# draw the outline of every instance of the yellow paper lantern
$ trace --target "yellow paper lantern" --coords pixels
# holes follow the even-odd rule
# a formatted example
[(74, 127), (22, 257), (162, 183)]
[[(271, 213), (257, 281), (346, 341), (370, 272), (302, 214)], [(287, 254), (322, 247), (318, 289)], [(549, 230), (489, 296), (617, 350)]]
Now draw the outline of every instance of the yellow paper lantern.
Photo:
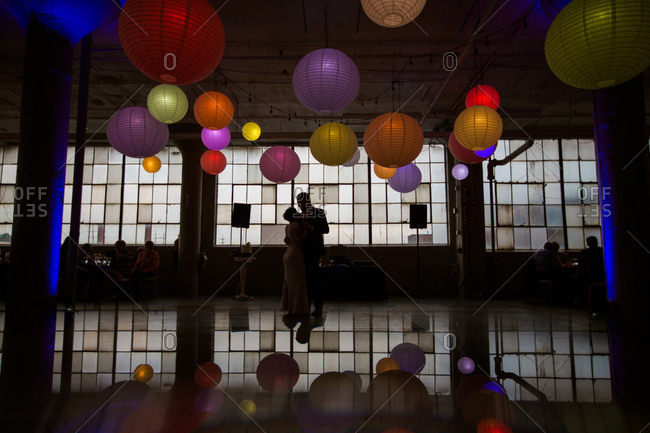
[(148, 364), (139, 364), (134, 370), (133, 379), (139, 382), (146, 383), (152, 379), (154, 371), (152, 367)]
[(563, 82), (574, 87), (585, 89), (596, 89), (614, 86), (629, 80), (644, 71), (650, 64), (650, 3), (646, 0), (572, 0), (558, 15), (553, 22), (547, 34), (545, 44), (545, 53), (548, 64), (553, 73)]
[(150, 173), (155, 173), (159, 171), (161, 167), (161, 160), (156, 156), (152, 156), (147, 158), (143, 159), (142, 165), (145, 171), (149, 172)]
[(184, 117), (188, 109), (188, 100), (185, 94), (179, 87), (167, 84), (160, 84), (151, 90), (147, 98), (147, 106), (150, 112), (155, 119), (161, 122), (169, 124), (178, 122)]
[[(239, 404), (240, 407), (243, 412), (251, 417), (255, 416), (257, 412), (257, 407), (255, 403), (253, 401), (246, 399), (247, 400), (242, 400)], [(247, 418), (246, 416), (242, 414), (242, 416), (246, 417)]]
[(397, 169), (395, 168), (389, 168), (383, 167), (375, 163), (373, 167), (374, 172), (377, 176), (378, 177), (382, 179), (390, 179), (395, 173)]
[(347, 126), (340, 123), (327, 123), (316, 129), (312, 135), (310, 141), (310, 150), (315, 159), (325, 165), (334, 166), (340, 165), (346, 163), (354, 156), (358, 149), (358, 140), (352, 129)]
[(261, 128), (257, 123), (253, 122), (248, 122), (243, 126), (242, 131), (243, 136), (246, 140), (251, 142), (256, 140), (260, 137), (261, 133)]
[(394, 370), (400, 370), (399, 363), (398, 365), (397, 361), (389, 357), (386, 357), (379, 360), (376, 365), (376, 374), (380, 374), (387, 371)]
[(503, 131), (503, 123), (501, 118), (497, 112), (489, 107), (481, 105), (476, 105), (467, 108), (459, 115), (455, 122), (454, 129), (454, 133), (459, 143), (464, 147), (473, 151), (478, 151), (486, 149), (494, 145), (499, 139)]
[(422, 151), (424, 138), (422, 130), (418, 122), (410, 116), (400, 113), (384, 113), (373, 120), (366, 129), (364, 135), (364, 147), (370, 159), (381, 166), (389, 168), (396, 168), (410, 164)]
[(372, 21), (381, 26), (390, 28), (403, 26), (413, 21), (421, 12), (425, 5), (426, 0), (361, 0), (361, 4), (366, 14)]

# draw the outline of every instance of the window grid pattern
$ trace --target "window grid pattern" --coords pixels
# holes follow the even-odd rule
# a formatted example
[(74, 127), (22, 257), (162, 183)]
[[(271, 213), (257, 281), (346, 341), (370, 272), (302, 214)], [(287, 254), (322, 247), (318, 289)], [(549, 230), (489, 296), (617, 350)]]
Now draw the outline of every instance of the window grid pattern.
[(7, 245), (11, 243), (11, 238), (14, 207), (14, 187), (16, 180), (17, 168), (18, 146), (4, 146), (0, 148), (0, 245)]

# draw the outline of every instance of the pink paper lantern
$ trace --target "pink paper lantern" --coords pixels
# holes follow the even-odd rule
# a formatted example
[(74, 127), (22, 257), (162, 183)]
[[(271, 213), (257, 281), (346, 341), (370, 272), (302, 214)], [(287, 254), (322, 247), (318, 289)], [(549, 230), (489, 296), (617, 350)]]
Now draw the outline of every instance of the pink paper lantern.
[(474, 362), (471, 358), (467, 357), (463, 357), (458, 360), (457, 365), (458, 368), (461, 373), (465, 374), (469, 374), (473, 373), (475, 369), (475, 364)]
[(291, 181), (297, 176), (300, 171), (301, 163), (299, 156), (290, 148), (283, 146), (274, 146), (263, 153), (260, 159), (260, 170), (265, 178), (272, 182), (279, 183), (283, 183)]
[(169, 130), (167, 125), (157, 120), (152, 116), (147, 108), (141, 107), (128, 107), (120, 110), (114, 114), (107, 124), (107, 137), (111, 145), (122, 154), (134, 158), (146, 158), (158, 154), (165, 146), (169, 138)]
[(415, 164), (412, 163), (405, 166), (397, 168), (395, 173), (388, 181), (390, 187), (394, 190), (401, 193), (407, 193), (415, 190), (421, 184), (422, 175), (419, 169)]
[(486, 159), (479, 156), (473, 151), (466, 148), (460, 144), (456, 138), (455, 134), (456, 133), (452, 132), (448, 140), (448, 146), (449, 150), (456, 159), (466, 164), (474, 164), (479, 163)]
[(231, 138), (231, 134), (227, 127), (220, 129), (216, 130), (212, 130), (204, 127), (201, 133), (201, 138), (203, 143), (208, 149), (218, 151), (216, 150), (221, 150), (228, 146), (230, 142)]
[(455, 179), (459, 180), (463, 180), (468, 177), (469, 173), (469, 170), (467, 166), (463, 164), (456, 164), (452, 169), (452, 175)]

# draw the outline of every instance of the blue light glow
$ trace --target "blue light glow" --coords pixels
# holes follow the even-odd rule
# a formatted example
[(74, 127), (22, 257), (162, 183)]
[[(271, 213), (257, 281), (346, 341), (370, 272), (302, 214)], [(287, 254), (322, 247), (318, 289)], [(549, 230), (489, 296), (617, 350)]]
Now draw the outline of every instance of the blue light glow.
[(496, 144), (488, 148), (474, 152), (478, 157), (483, 158), (487, 158), (493, 155), (496, 149)]

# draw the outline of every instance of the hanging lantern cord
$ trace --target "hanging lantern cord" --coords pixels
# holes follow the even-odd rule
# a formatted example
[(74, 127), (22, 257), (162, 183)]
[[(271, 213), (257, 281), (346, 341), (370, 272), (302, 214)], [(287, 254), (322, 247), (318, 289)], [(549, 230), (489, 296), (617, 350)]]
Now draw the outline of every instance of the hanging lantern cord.
[(325, 0), (324, 16), (325, 34), (325, 48), (328, 48), (328, 27), (327, 22), (328, 24), (327, 15), (327, 0)]

